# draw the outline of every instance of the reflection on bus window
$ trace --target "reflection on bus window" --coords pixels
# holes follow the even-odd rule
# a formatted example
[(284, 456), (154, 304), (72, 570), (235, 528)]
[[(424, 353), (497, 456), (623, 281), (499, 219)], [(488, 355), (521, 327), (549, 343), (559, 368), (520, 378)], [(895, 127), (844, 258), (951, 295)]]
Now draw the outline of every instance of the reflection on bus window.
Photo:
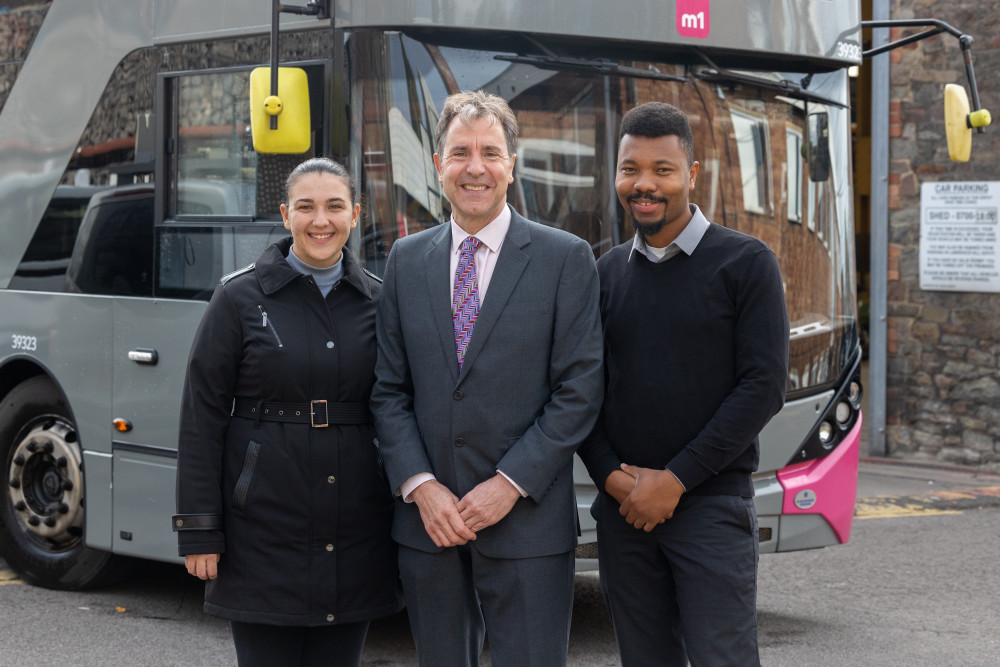
[(799, 130), (788, 127), (786, 131), (786, 153), (787, 159), (786, 163), (787, 185), (787, 214), (789, 222), (802, 223), (802, 189), (803, 167), (802, 144), (802, 134)]
[[(253, 150), (248, 132), (250, 115), (249, 102), (249, 71), (188, 75), (177, 80), (177, 176), (178, 192), (174, 215), (196, 214), (250, 216), (255, 214), (256, 154)], [(231, 191), (233, 196), (216, 200), (206, 211), (205, 201), (194, 201), (186, 197), (185, 183), (190, 181), (215, 181)]]
[(153, 187), (142, 185), (107, 190), (92, 197), (77, 237), (66, 277), (66, 292), (126, 296), (152, 296), (153, 252)]
[(98, 187), (58, 186), (9, 285), (10, 289), (22, 289), (38, 291), (61, 291), (64, 287), (66, 275), (79, 229), (92, 195), (105, 189)]
[(744, 208), (747, 212), (764, 214), (770, 211), (769, 182), (769, 137), (768, 124), (766, 119), (733, 109), (732, 120), (737, 147), (741, 176)]
[(280, 225), (206, 226), (191, 226), (172, 224), (160, 226), (157, 230), (157, 262), (156, 295), (169, 298), (196, 298), (206, 300), (210, 297), (221, 276), (252, 263), (256, 260), (262, 248), (286, 235), (286, 231)]

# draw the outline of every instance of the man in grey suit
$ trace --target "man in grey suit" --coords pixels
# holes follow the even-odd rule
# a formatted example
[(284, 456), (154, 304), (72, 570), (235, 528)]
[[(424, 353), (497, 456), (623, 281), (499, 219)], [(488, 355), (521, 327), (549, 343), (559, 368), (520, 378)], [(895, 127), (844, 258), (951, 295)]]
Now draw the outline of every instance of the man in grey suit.
[(400, 545), (400, 571), (421, 666), (478, 665), (486, 632), (494, 665), (565, 665), (573, 597), (574, 549), (578, 537), (571, 457), (596, 420), (603, 392), (602, 347), (595, 262), (589, 245), (575, 236), (524, 219), (506, 205), (506, 191), (513, 178), (518, 121), (504, 99), (478, 91), (449, 96), (436, 129), (434, 161), (452, 210), (451, 223), (398, 240), (389, 255), (377, 317), (378, 357), (372, 405), (389, 482), (398, 495), (392, 535)]

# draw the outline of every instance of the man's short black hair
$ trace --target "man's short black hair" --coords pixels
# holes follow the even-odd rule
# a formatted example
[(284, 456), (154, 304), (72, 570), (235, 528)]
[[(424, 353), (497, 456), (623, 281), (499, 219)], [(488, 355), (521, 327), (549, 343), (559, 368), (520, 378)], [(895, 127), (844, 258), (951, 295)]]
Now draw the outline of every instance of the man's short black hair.
[(659, 102), (648, 102), (630, 109), (624, 116), (620, 125), (619, 142), (624, 135), (629, 135), (650, 138), (657, 138), (663, 136), (676, 135), (687, 156), (689, 166), (694, 163), (694, 145), (693, 136), (688, 119), (685, 113), (676, 107), (667, 103)]

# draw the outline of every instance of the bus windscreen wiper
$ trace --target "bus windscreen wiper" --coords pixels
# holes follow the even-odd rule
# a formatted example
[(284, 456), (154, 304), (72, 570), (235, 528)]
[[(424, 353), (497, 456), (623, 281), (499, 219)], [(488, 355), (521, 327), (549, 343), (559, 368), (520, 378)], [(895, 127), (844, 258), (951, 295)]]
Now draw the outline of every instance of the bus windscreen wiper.
[(644, 69), (622, 65), (612, 60), (601, 58), (593, 59), (573, 58), (554, 55), (495, 55), (494, 59), (518, 63), (530, 64), (543, 69), (563, 70), (568, 69), (592, 71), (608, 75), (620, 75), (629, 77), (680, 82), (687, 82), (686, 77), (662, 73), (652, 69)]
[[(789, 98), (847, 108), (847, 104), (831, 98), (809, 91), (803, 86), (787, 79), (776, 80), (758, 76), (747, 72), (731, 70), (718, 66), (702, 53), (698, 52), (699, 56), (706, 62), (711, 69), (696, 72), (695, 76), (703, 81), (714, 82), (740, 83), (778, 91)], [(805, 80), (812, 78), (807, 76)]]

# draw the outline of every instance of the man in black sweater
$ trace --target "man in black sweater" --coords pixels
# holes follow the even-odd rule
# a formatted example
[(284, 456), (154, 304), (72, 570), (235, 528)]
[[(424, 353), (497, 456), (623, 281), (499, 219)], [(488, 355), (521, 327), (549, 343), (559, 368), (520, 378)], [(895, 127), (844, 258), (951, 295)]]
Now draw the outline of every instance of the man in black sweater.
[(652, 102), (626, 112), (620, 129), (616, 190), (637, 231), (634, 239), (611, 250), (598, 261), (605, 346), (606, 397), (599, 422), (579, 453), (601, 492), (591, 510), (597, 522), (601, 580), (624, 667), (655, 665), (757, 665), (756, 578), (759, 549), (751, 476), (759, 461), (758, 433), (783, 405), (787, 371), (789, 327), (779, 267), (773, 252), (757, 239), (709, 222), (690, 200), (700, 165), (693, 158), (693, 137), (686, 115), (672, 105)]

